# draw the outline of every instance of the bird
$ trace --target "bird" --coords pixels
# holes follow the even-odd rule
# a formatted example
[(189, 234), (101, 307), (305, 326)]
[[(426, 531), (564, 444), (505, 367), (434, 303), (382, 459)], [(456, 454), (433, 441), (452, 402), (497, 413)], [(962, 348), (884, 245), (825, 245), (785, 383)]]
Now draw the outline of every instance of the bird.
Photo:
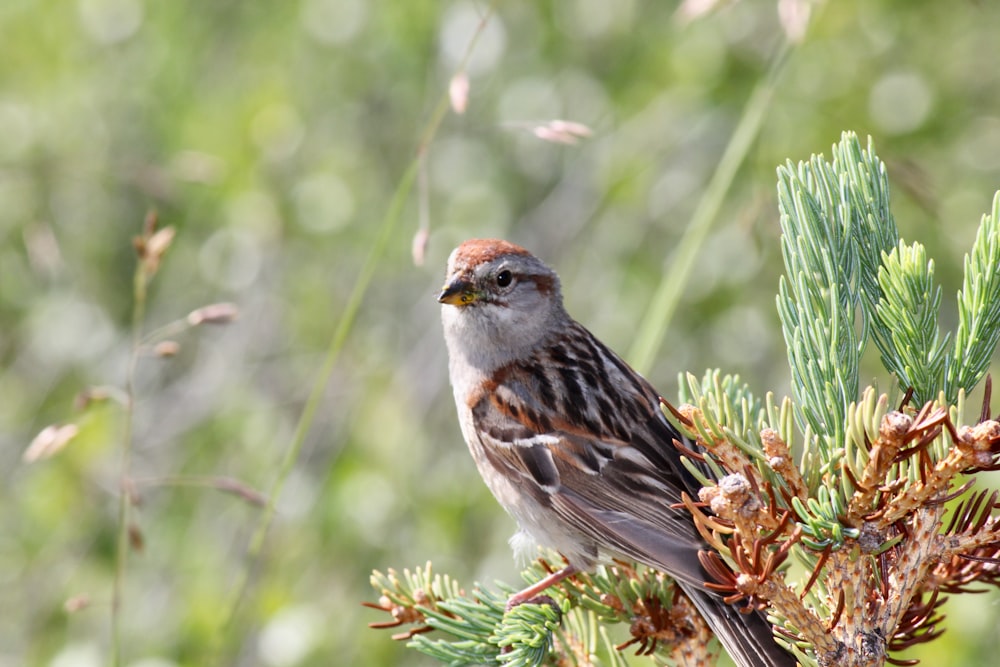
[(444, 285), (438, 296), (449, 363), (449, 373), (461, 431), (481, 476), (500, 505), (516, 520), (519, 528), (510, 543), (522, 560), (543, 546), (559, 552), (568, 565), (508, 599), (508, 608), (530, 600), (548, 587), (577, 572), (590, 570), (614, 557), (637, 561), (671, 576), (690, 599), (739, 667), (792, 667), (797, 661), (774, 641), (770, 624), (759, 612), (741, 613), (703, 585), (710, 579), (700, 564), (697, 552), (707, 548), (686, 511), (677, 507), (683, 492), (695, 498), (700, 485), (683, 466), (675, 441), (684, 441), (662, 412), (659, 395), (650, 383), (569, 314), (564, 306), (558, 274), (521, 246), (499, 239), (471, 239), (460, 244), (449, 256)]

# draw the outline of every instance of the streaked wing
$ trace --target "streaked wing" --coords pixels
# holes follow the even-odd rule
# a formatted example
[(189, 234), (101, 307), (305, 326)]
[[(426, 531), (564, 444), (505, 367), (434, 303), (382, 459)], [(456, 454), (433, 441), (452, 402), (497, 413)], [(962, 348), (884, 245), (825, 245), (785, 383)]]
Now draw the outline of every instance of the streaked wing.
[(660, 412), (658, 397), (652, 387), (581, 327), (582, 335), (568, 336), (568, 340), (584, 340), (589, 349), (547, 348), (547, 365), (531, 364), (502, 368), (493, 379), (493, 389), (471, 406), (475, 427), (490, 463), (555, 512), (562, 521), (607, 550), (657, 567), (698, 586), (705, 580), (695, 553), (702, 545), (687, 513), (670, 506), (680, 501), (680, 491), (695, 492), (696, 483), (682, 468), (672, 440), (679, 437)]

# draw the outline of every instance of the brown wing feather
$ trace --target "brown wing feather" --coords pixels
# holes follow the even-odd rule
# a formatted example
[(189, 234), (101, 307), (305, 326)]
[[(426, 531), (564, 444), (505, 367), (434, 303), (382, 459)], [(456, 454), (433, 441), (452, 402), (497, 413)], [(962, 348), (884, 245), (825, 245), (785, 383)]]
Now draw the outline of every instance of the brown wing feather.
[[(604, 549), (657, 567), (695, 585), (706, 581), (695, 552), (704, 545), (684, 511), (671, 507), (680, 501), (681, 490), (695, 493), (695, 482), (680, 464), (673, 440), (680, 437), (659, 412), (658, 396), (651, 386), (589, 334), (567, 338), (588, 341), (591, 349), (549, 351), (547, 358), (556, 362), (504, 368), (493, 377), (494, 390), (472, 406), (473, 420), (488, 459), (542, 504), (552, 508), (560, 520)], [(611, 383), (616, 391), (615, 404), (594, 407), (594, 397), (604, 395), (597, 386)], [(590, 367), (583, 360), (603, 360), (603, 367)], [(595, 474), (602, 478), (595, 484)]]
[[(548, 352), (558, 365), (500, 369), (494, 378), (494, 390), (471, 406), (474, 424), (489, 463), (556, 515), (552, 520), (564, 522), (600, 548), (655, 567), (675, 577), (741, 667), (793, 667), (797, 661), (773, 642), (770, 625), (760, 613), (744, 615), (702, 587), (707, 578), (700, 566), (696, 553), (704, 546), (687, 515), (671, 506), (679, 501), (681, 490), (695, 496), (699, 485), (681, 465), (673, 440), (681, 438), (659, 411), (658, 394), (613, 353), (587, 334), (591, 350), (578, 350), (582, 358), (570, 358), (568, 351), (558, 347)], [(601, 404), (596, 414), (588, 398), (597, 395), (597, 381), (613, 383), (618, 393), (615, 405)], [(603, 368), (591, 368), (582, 359), (604, 359)], [(592, 476), (602, 476), (596, 485)]]

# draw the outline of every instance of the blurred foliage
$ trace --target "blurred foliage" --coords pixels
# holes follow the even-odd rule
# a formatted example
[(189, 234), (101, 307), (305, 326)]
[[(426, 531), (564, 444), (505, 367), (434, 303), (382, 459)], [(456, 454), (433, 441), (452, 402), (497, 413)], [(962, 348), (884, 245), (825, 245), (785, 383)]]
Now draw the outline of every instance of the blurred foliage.
[[(242, 314), (237, 324), (183, 334), (176, 357), (142, 359), (136, 384), (133, 477), (226, 476), (261, 491), (270, 488), (325, 350), (393, 195), (487, 5), (475, 2), (325, 0), (273, 3), (115, 0), (3, 0), (0, 11), (0, 548), (0, 665), (102, 665), (110, 659), (110, 587), (114, 576), (122, 413), (111, 401), (75, 412), (73, 397), (90, 385), (122, 385), (128, 364), (135, 236), (151, 207), (178, 232), (148, 296), (146, 326), (155, 329), (209, 302), (234, 301)], [(427, 167), (431, 231), (425, 266), (409, 259), (418, 208), (412, 196), (378, 269), (277, 510), (224, 665), (415, 664), (412, 654), (365, 627), (369, 571), (427, 559), (464, 581), (515, 578), (506, 540), (514, 528), (479, 482), (456, 427), (434, 297), (449, 249), (468, 236), (498, 235), (522, 243), (561, 271), (569, 310), (615, 349), (626, 350), (749, 95), (785, 39), (774, 0), (732, 2), (692, 22), (676, 20), (677, 2), (499, 2), (469, 62), (469, 105), (465, 115), (447, 117), (430, 146)], [(889, 168), (894, 214), (903, 237), (923, 239), (946, 295), (960, 288), (963, 257), (1000, 181), (1000, 70), (982, 65), (1000, 60), (1000, 5), (972, 1), (846, 0), (816, 6), (806, 38), (788, 56), (759, 139), (729, 192), (648, 376), (670, 397), (677, 372), (717, 366), (780, 394), (788, 392), (788, 371), (773, 299), (781, 266), (773, 170), (787, 158), (824, 150), (846, 129), (874, 137)], [(125, 571), (122, 650), (128, 665), (200, 665), (217, 646), (260, 509), (231, 495), (198, 487), (145, 485), (133, 515), (145, 543)], [(995, 615), (986, 596), (952, 601), (947, 636), (914, 655), (929, 664), (987, 664), (998, 649)], [(38, 431), (70, 420), (81, 430), (59, 455), (27, 466), (20, 456)], [(530, 129), (556, 117), (589, 125), (594, 136), (569, 147), (539, 140)], [(946, 305), (939, 325), (955, 330), (958, 316)], [(860, 370), (862, 383), (878, 371), (874, 355)]]

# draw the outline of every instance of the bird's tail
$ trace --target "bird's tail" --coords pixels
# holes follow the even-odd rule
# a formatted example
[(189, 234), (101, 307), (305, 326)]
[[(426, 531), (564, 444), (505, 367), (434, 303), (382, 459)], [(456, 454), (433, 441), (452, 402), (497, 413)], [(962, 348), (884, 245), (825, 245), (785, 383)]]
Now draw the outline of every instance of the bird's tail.
[(678, 582), (720, 641), (727, 652), (739, 667), (794, 667), (798, 662), (774, 641), (771, 626), (759, 612), (743, 614), (731, 605), (725, 603), (719, 596), (685, 582)]

